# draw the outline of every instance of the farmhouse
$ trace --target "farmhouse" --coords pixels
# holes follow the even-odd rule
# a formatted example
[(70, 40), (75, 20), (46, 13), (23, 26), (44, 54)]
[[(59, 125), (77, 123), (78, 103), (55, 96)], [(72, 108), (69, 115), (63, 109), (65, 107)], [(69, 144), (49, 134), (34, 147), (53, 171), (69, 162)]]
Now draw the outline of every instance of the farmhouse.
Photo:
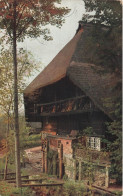
[(89, 39), (89, 37), (92, 32), (92, 25), (84, 25), (80, 24), (75, 36), (73, 38), (56, 56), (49, 64), (30, 84), (24, 91), (25, 111), (26, 120), (33, 126), (42, 132), (41, 142), (42, 164), (42, 172), (56, 175), (61, 178), (66, 176), (67, 178), (75, 180), (81, 180), (88, 177), (89, 174), (86, 173), (86, 166), (91, 163), (93, 170), (95, 173), (95, 179), (100, 176), (100, 174), (95, 172), (94, 168), (103, 169), (104, 171), (101, 176), (104, 180), (100, 182), (108, 186), (109, 180), (109, 171), (110, 163), (108, 157), (108, 153), (103, 153), (102, 149), (106, 148), (102, 140), (107, 136), (105, 132), (105, 122), (112, 121), (114, 117), (112, 112), (115, 108), (115, 103), (113, 103), (111, 98), (116, 95), (112, 90), (118, 81), (118, 79), (115, 75), (107, 73), (101, 75), (101, 71), (100, 67), (93, 64), (94, 47), (89, 46), (85, 48), (85, 44)]

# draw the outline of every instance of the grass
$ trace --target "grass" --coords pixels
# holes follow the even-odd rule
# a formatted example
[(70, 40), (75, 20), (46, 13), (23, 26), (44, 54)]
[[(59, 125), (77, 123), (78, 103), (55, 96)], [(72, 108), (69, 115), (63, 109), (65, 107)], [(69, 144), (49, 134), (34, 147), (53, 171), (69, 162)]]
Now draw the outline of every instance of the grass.
[(5, 166), (5, 158), (6, 157), (0, 159), (0, 173), (3, 173)]
[(112, 192), (114, 193), (118, 196), (121, 196), (122, 195), (122, 191), (116, 191)]
[[(62, 188), (57, 188), (54, 193), (54, 196), (59, 196), (57, 195), (62, 196), (83, 196), (87, 195), (87, 190), (84, 184), (79, 182), (70, 181), (66, 181), (63, 186)], [(88, 196), (91, 196), (91, 193), (88, 192)]]
[(32, 190), (28, 188), (24, 187), (26, 188), (18, 188), (14, 187), (14, 184), (10, 184), (4, 181), (0, 181), (0, 195), (3, 196), (17, 196), (15, 195), (21, 196), (19, 195), (24, 196), (32, 196)]
[(28, 138), (26, 138), (26, 141), (25, 139), (23, 144), (25, 148), (30, 148), (38, 146), (42, 145), (41, 144), (41, 134), (35, 134), (28, 136)]
[[(5, 159), (6, 157), (2, 158), (0, 160), (0, 173), (4, 173), (5, 165)], [(8, 173), (11, 172), (15, 172), (15, 164), (13, 162), (12, 164), (8, 163), (7, 167), (8, 169)], [(0, 176), (0, 178), (1, 178), (1, 177)]]

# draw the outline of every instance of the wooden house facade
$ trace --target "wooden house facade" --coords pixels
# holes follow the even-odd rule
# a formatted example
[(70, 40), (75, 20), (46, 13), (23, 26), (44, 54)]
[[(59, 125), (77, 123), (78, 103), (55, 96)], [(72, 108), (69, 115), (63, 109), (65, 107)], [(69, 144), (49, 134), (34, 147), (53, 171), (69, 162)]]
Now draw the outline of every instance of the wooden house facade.
[[(80, 27), (73, 39), (63, 48), (49, 64), (32, 82), (24, 91), (25, 111), (26, 121), (36, 123), (41, 123), (41, 127), (38, 127), (42, 133), (41, 146), (42, 144), (42, 172), (48, 172), (48, 152), (52, 150), (54, 155), (52, 158), (52, 174), (57, 174), (60, 178), (65, 174), (74, 179), (82, 179), (82, 162), (79, 155), (77, 156), (78, 151), (73, 150), (73, 145), (79, 143), (84, 143), (83, 136), (83, 130), (91, 127), (93, 131), (86, 139), (85, 147), (89, 146), (91, 150), (101, 151), (101, 142), (100, 138), (105, 135), (105, 122), (113, 119), (112, 111), (114, 110), (114, 103), (111, 104), (110, 108), (106, 107), (107, 99), (110, 103), (110, 99), (113, 95), (111, 88), (116, 85), (118, 79), (112, 74), (108, 74), (102, 75), (98, 73), (99, 67), (91, 63), (91, 59), (93, 55), (93, 49), (89, 47), (90, 52), (89, 55), (85, 52), (84, 45), (88, 38), (91, 32), (91, 27), (79, 25)], [(71, 164), (75, 172), (71, 172), (66, 168)], [(109, 166), (109, 161), (105, 162), (99, 164), (103, 164), (107, 169)], [(79, 173), (77, 176), (76, 168), (79, 167)], [(53, 164), (53, 160), (55, 160), (55, 167)], [(77, 166), (78, 162), (80, 166)]]

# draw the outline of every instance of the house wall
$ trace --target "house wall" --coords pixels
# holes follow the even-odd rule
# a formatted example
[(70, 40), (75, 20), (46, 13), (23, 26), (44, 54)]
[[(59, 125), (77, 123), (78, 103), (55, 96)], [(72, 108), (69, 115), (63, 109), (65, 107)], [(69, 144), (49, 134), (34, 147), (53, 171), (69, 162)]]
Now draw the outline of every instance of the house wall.
[(58, 133), (56, 134), (63, 135), (68, 135), (70, 134), (72, 130), (77, 130), (81, 133), (83, 133), (83, 129), (85, 129), (88, 127), (93, 127), (93, 129), (97, 136), (98, 135), (104, 135), (105, 133), (105, 122), (108, 120), (105, 115), (101, 112), (97, 112), (87, 113), (87, 112), (82, 114), (68, 115), (64, 115), (52, 117), (43, 117), (43, 129), (41, 130), (46, 130), (48, 124), (52, 126), (52, 128), (50, 128)]
[(62, 100), (67, 98), (83, 95), (85, 94), (75, 85), (73, 83), (68, 77), (66, 77), (62, 79), (57, 82), (50, 85), (46, 86), (41, 89), (39, 89), (38, 96), (36, 102), (41, 103), (47, 103), (55, 101)]
[(63, 145), (63, 157), (70, 156), (68, 157), (72, 157), (73, 153), (72, 144), (72, 140), (68, 139), (56, 138), (50, 138), (49, 141), (49, 148), (55, 151), (57, 151), (59, 142)]
[[(74, 114), (63, 114), (62, 112), (58, 115), (53, 115), (55, 114), (50, 115), (50, 113), (45, 116), (41, 116), (41, 107), (37, 108), (36, 109), (36, 104), (40, 104), (54, 102), (60, 100), (65, 100), (63, 99), (84, 95), (84, 92), (83, 92), (77, 87), (72, 83), (68, 77), (66, 77), (51, 85), (46, 86), (38, 91), (34, 96), (30, 97), (30, 99), (25, 98), (26, 119), (31, 122), (42, 122), (42, 130), (46, 130), (49, 123), (52, 127), (53, 131), (56, 131), (58, 135), (59, 134), (63, 135), (68, 134), (73, 130), (78, 130), (82, 133), (83, 129), (87, 128), (88, 127), (93, 127), (94, 131), (97, 135), (103, 135), (105, 131), (104, 122), (108, 120), (107, 119), (103, 112), (94, 110), (82, 112), (81, 113), (76, 111)], [(90, 101), (91, 103), (91, 101), (88, 97), (88, 101)]]
[(34, 93), (24, 97), (25, 113), (26, 121), (31, 122), (31, 121), (34, 122), (34, 121), (37, 122), (43, 120), (43, 117), (42, 120), (40, 114), (41, 110), (39, 106), (39, 108), (36, 108), (36, 104), (40, 104), (53, 102), (55, 101), (62, 100), (68, 98), (79, 96), (84, 94), (81, 90), (70, 81), (68, 77), (66, 77), (57, 82), (39, 89)]

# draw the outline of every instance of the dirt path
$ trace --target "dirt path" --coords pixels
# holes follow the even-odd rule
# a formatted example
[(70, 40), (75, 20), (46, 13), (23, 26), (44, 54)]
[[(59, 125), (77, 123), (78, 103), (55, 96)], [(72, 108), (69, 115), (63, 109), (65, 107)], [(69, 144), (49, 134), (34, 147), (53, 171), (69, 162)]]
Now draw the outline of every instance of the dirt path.
[(42, 159), (41, 154), (41, 147), (39, 146), (40, 147), (36, 147), (28, 149), (25, 150), (26, 156), (26, 160), (27, 158), (26, 164), (25, 171), (29, 172), (31, 176), (32, 175), (36, 175), (41, 173), (41, 157)]

